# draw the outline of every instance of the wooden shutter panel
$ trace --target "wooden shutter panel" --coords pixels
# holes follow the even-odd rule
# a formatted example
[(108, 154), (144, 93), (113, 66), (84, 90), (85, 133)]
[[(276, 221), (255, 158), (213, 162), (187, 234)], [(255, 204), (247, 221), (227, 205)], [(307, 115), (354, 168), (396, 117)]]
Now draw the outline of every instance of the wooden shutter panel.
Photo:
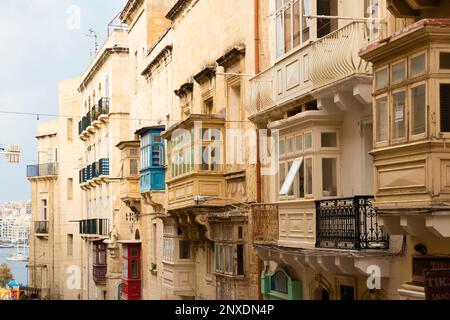
[(440, 84), (440, 116), (441, 132), (450, 132), (450, 84)]

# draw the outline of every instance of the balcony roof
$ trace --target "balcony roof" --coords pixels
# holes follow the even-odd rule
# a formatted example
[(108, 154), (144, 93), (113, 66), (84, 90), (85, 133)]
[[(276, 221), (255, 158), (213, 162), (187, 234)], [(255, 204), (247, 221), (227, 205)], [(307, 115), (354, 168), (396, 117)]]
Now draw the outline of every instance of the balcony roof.
[(438, 33), (445, 33), (446, 38), (450, 29), (450, 19), (423, 19), (385, 38), (371, 44), (360, 51), (360, 56), (364, 59), (370, 61), (374, 61), (376, 57), (387, 52), (394, 49), (398, 52), (398, 44), (401, 42), (416, 47), (419, 40), (420, 32), (426, 36), (431, 31), (435, 31)]
[(164, 125), (159, 125), (157, 126), (150, 126), (144, 127), (136, 131), (135, 134), (141, 136), (144, 134), (145, 134), (148, 132), (164, 132), (166, 128), (166, 126)]
[(225, 117), (226, 116), (217, 114), (213, 115), (197, 114), (191, 114), (188, 118), (173, 125), (164, 132), (162, 133), (162, 137), (166, 139), (170, 137), (176, 129), (182, 129), (191, 128), (195, 122), (200, 121), (203, 123), (214, 124), (224, 124), (225, 122)]
[(178, 0), (166, 15), (166, 18), (173, 21), (174, 20), (176, 19), (183, 10), (191, 1), (192, 0)]

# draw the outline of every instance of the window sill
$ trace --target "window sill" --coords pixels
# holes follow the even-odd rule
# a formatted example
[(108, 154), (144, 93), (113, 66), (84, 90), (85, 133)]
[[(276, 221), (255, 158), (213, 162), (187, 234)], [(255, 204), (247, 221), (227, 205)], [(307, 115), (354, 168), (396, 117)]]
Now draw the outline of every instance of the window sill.
[(220, 277), (232, 279), (239, 280), (245, 280), (245, 275), (233, 275), (225, 274), (216, 272), (213, 274), (217, 277)]

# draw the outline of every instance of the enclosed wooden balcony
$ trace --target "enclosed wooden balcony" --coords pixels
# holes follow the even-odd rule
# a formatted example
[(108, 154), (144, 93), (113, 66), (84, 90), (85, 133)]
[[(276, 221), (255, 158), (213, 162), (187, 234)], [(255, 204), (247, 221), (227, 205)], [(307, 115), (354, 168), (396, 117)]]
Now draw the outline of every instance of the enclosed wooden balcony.
[(168, 141), (169, 148), (168, 152), (169, 156), (168, 163), (169, 173), (167, 181), (168, 195), (169, 204), (168, 209), (172, 210), (195, 206), (194, 198), (199, 195), (213, 199), (206, 204), (206, 206), (224, 206), (226, 196), (224, 171), (224, 150), (225, 142), (224, 123), (225, 119), (219, 115), (190, 115), (188, 119), (170, 128), (161, 136)]
[[(360, 83), (359, 78), (371, 77), (372, 71), (371, 64), (359, 57), (360, 50), (383, 36), (385, 27), (382, 22), (373, 27), (364, 22), (355, 21), (348, 24), (311, 43), (292, 51), (292, 53), (278, 60), (273, 67), (261, 73), (250, 81), (249, 93), (245, 105), (251, 119), (262, 114), (275, 112), (283, 106), (315, 92), (322, 90), (329, 91), (328, 87), (338, 83), (341, 88), (343, 82), (351, 82), (352, 85)], [(353, 87), (346, 89), (360, 101), (358, 94), (361, 89), (357, 87)], [(369, 86), (368, 97), (361, 102), (366, 104), (370, 102), (370, 88)], [(358, 78), (354, 82), (352, 78)]]
[(108, 237), (109, 231), (109, 220), (107, 219), (87, 219), (79, 222), (79, 232), (82, 237), (91, 238), (99, 238)]

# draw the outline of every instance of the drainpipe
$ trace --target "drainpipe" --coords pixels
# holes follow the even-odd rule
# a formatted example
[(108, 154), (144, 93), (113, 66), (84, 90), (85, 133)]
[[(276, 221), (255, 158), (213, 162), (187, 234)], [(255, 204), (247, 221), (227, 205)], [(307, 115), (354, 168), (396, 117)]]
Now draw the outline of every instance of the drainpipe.
[[(260, 56), (259, 17), (259, 0), (254, 0), (254, 53), (255, 73), (256, 75), (260, 73)], [(261, 175), (260, 150), (260, 139), (259, 135), (258, 126), (257, 127), (256, 142), (257, 146), (256, 167), (256, 200), (257, 204), (262, 203)], [(258, 293), (258, 299), (263, 300), (262, 290), (261, 283), (261, 276), (263, 268), (263, 262), (257, 256), (257, 271)]]

